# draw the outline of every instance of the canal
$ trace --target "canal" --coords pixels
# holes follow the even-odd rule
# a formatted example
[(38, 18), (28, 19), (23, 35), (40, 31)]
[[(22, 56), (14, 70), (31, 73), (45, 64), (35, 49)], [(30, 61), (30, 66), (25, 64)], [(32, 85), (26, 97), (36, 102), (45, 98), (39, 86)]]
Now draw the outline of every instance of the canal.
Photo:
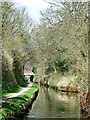
[(30, 111), (25, 117), (24, 115), (24, 120), (30, 120), (30, 118), (80, 118), (80, 99), (79, 94), (73, 93), (58, 92), (57, 93), (54, 89), (45, 87), (43, 86), (41, 86), (39, 92), (37, 99), (34, 103), (32, 107), (32, 111), (31, 109)]

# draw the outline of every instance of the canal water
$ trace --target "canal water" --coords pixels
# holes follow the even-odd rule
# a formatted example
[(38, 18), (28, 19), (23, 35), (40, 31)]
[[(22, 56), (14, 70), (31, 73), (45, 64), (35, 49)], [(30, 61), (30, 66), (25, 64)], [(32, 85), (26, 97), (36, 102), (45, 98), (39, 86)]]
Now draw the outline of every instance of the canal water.
[(80, 118), (80, 97), (78, 92), (78, 94), (74, 93), (57, 92), (54, 89), (45, 87), (43, 86), (41, 86), (39, 92), (37, 99), (34, 103), (31, 110), (30, 111), (24, 118), (24, 120), (30, 120), (30, 118)]

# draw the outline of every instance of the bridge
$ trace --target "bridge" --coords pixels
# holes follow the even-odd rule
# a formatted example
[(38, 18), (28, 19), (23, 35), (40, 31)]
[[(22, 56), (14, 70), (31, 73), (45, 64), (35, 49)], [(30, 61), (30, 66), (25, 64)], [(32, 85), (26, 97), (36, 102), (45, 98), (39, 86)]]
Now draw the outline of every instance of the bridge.
[(32, 73), (24, 73), (24, 76), (30, 76), (34, 75), (33, 71)]
[(31, 72), (29, 73), (24, 73), (24, 77), (28, 77), (28, 79), (32, 82), (33, 82), (34, 74), (35, 73)]

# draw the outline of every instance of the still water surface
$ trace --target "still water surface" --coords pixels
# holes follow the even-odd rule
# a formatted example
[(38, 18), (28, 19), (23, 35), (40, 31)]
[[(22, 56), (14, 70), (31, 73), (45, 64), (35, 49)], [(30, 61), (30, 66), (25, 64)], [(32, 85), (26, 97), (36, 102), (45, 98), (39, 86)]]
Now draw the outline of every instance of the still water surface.
[(39, 93), (37, 99), (34, 103), (32, 107), (32, 111), (31, 109), (30, 111), (24, 118), (24, 120), (30, 120), (30, 118), (80, 118), (80, 99), (79, 94), (73, 93), (72, 95), (71, 93), (57, 92), (51, 88), (47, 88), (42, 86), (43, 87), (40, 87)]

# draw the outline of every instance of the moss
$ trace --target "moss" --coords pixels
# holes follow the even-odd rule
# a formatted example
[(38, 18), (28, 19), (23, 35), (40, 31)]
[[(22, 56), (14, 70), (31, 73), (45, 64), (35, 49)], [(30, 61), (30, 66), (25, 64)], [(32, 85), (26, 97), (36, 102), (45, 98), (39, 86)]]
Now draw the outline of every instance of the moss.
[(21, 57), (19, 53), (16, 53), (14, 50), (13, 57), (13, 66), (14, 70), (13, 70), (16, 80), (19, 85), (22, 85), (23, 84), (24, 72), (24, 65), (22, 60), (21, 62)]

